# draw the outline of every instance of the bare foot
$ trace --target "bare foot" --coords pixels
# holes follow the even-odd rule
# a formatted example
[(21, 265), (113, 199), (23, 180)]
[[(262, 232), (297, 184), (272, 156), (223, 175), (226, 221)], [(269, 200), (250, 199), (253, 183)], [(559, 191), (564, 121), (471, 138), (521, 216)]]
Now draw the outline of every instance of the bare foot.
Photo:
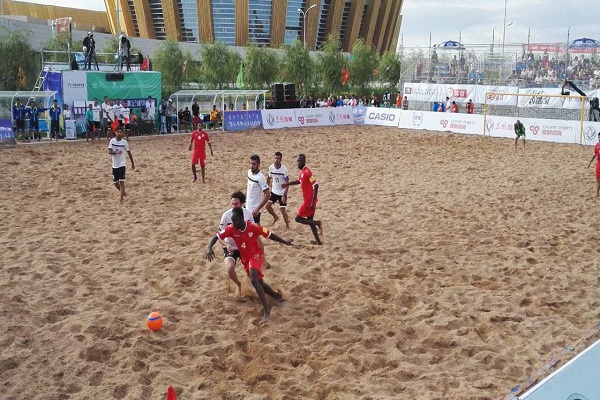
[(310, 241), (311, 244), (316, 245), (322, 245), (322, 243), (319, 239), (319, 241), (312, 240), (314, 241)]
[(235, 294), (237, 299), (240, 300), (241, 298), (241, 285), (240, 285), (236, 287), (236, 291)]
[(195, 183), (197, 181), (197, 177), (194, 177), (193, 179), (193, 183)]
[(271, 226), (275, 225), (275, 224), (279, 219), (279, 217), (277, 216), (275, 216), (273, 221), (271, 225)]
[(262, 319), (260, 323), (260, 325), (262, 325), (268, 322), (270, 318), (270, 312), (265, 312)]
[(319, 221), (317, 225), (317, 226), (319, 229), (319, 234), (322, 235), (323, 235), (323, 221)]

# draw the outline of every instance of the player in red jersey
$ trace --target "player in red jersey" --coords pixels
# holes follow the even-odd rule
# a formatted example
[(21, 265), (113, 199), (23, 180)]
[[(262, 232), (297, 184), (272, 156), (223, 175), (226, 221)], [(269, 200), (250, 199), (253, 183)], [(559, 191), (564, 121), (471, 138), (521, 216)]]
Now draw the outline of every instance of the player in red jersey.
[(202, 129), (199, 130), (194, 130), (191, 135), (191, 139), (189, 147), (189, 151), (192, 151), (192, 145), (194, 149), (192, 157), (192, 170), (194, 178), (195, 183), (197, 179), (197, 173), (196, 166), (199, 162), (201, 167), (202, 182), (205, 183), (206, 150), (206, 144), (208, 143), (212, 157), (213, 155), (213, 151), (208, 134)]
[(263, 280), (262, 266), (263, 262), (263, 252), (258, 242), (258, 238), (261, 236), (289, 246), (293, 244), (293, 240), (285, 240), (261, 226), (245, 220), (243, 210), (239, 208), (233, 208), (231, 218), (233, 224), (227, 226), (213, 237), (208, 246), (206, 257), (208, 261), (212, 261), (215, 255), (212, 249), (216, 242), (228, 238), (233, 238), (238, 248), (244, 268), (256, 291), (263, 307), (263, 322), (269, 321), (270, 315), (270, 309), (266, 300), (265, 293), (272, 297), (278, 301), (282, 301), (282, 295), (274, 290), (267, 284)]
[(592, 163), (595, 159), (597, 159), (596, 170), (596, 196), (599, 197), (600, 195), (600, 133), (598, 134), (598, 138), (599, 142), (595, 145), (594, 152), (594, 154), (588, 165), (588, 169)]
[[(316, 240), (313, 244), (322, 245), (319, 234), (323, 235), (322, 225), (322, 221), (314, 220), (314, 216), (316, 211), (316, 207), (318, 200), (318, 193), (319, 185), (313, 176), (311, 171), (306, 165), (306, 156), (303, 154), (299, 154), (297, 158), (297, 163), (298, 167), (301, 171), (298, 180), (282, 184), (283, 188), (294, 185), (300, 184), (303, 196), (303, 202), (298, 211), (297, 217), (295, 218), (296, 222), (310, 226), (312, 232)], [(317, 232), (317, 228), (319, 228), (319, 232)]]

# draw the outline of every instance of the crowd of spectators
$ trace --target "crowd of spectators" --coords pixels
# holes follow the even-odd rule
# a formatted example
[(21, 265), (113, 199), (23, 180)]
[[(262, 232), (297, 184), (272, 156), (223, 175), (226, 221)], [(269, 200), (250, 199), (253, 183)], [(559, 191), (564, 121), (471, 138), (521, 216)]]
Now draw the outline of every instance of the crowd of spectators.
[(562, 83), (565, 79), (572, 80), (583, 89), (598, 89), (600, 86), (600, 62), (593, 57), (573, 56), (566, 53), (561, 56), (557, 55), (550, 55), (546, 50), (541, 54), (535, 55), (534, 53), (524, 54), (521, 62), (517, 63), (514, 73), (514, 78), (521, 80), (528, 84), (535, 84), (541, 86)]

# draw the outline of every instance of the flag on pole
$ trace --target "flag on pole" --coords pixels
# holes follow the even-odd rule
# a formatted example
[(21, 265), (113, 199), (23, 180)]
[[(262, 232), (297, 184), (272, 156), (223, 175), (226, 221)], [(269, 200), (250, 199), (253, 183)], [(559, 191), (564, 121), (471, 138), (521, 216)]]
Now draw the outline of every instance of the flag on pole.
[(236, 84), (239, 89), (243, 89), (244, 87), (244, 75), (243, 62), (241, 62), (240, 65), (240, 69), (237, 77)]

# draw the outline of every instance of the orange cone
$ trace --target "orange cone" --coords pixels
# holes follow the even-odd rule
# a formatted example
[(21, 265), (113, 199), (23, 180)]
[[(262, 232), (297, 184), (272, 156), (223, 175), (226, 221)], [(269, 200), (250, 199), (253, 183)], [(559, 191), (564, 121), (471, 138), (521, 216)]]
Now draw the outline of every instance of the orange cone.
[(170, 385), (167, 391), (167, 396), (166, 400), (177, 400), (174, 388), (171, 386)]

